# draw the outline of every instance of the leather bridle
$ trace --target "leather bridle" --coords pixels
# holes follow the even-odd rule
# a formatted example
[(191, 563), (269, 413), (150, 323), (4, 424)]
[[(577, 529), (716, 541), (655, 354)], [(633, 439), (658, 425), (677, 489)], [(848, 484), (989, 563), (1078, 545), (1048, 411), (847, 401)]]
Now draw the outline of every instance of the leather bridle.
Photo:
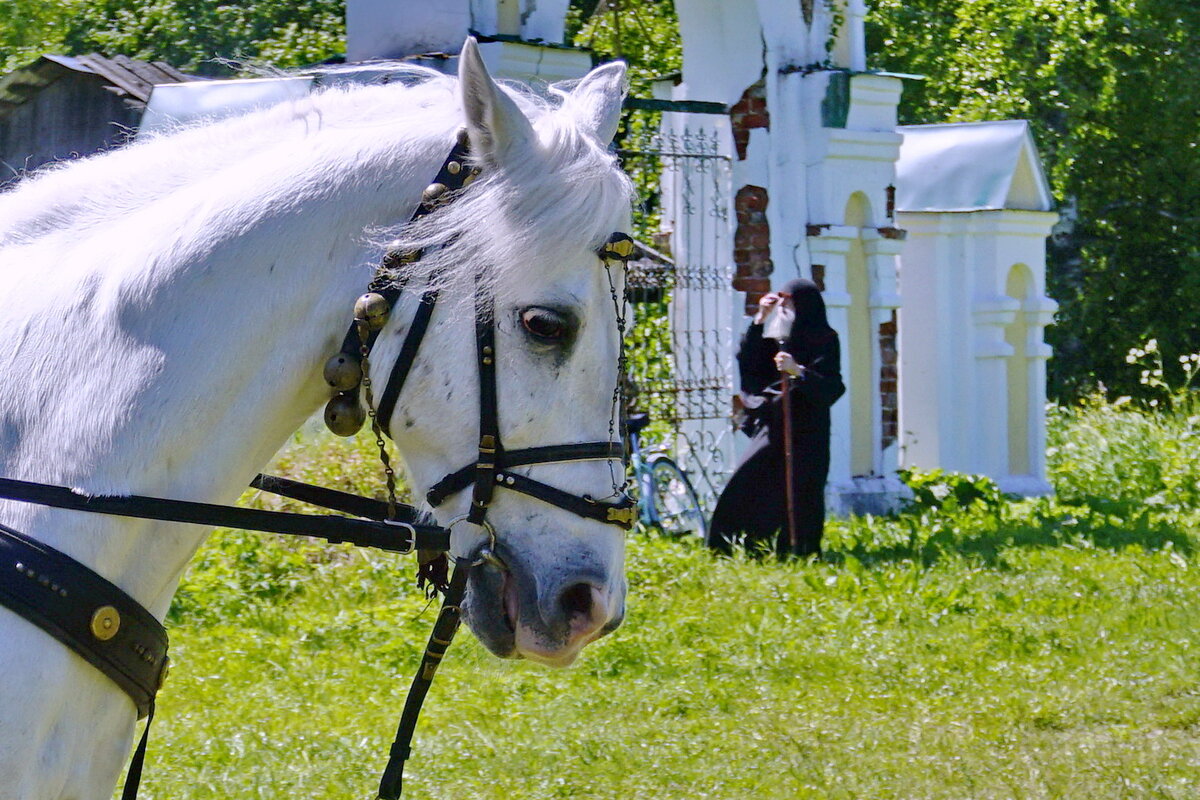
[[(87, 495), (59, 486), (0, 477), (0, 498), (71, 510), (310, 536), (403, 553), (419, 550), (422, 566), (418, 577), (443, 595), (443, 604), (409, 694), (379, 791), (380, 800), (399, 798), (403, 766), (424, 697), (461, 620), (461, 605), (471, 568), (486, 563), (507, 569), (495, 552), (496, 536), (486, 517), (497, 487), (514, 490), (582, 517), (629, 530), (634, 525), (634, 502), (613, 477), (613, 502), (570, 493), (512, 471), (517, 467), (582, 460), (623, 460), (624, 447), (614, 435), (620, 408), (620, 384), (614, 392), (609, 440), (505, 450), (501, 443), (497, 394), (494, 300), (478, 279), (475, 300), (476, 362), (481, 385), (477, 460), (443, 477), (426, 494), (429, 505), (436, 508), (456, 493), (473, 488), (468, 513), (443, 526), (429, 524), (419, 509), (396, 502), (394, 475), (383, 438), (428, 327), (439, 296), (435, 288), (424, 291), (376, 407), (370, 379), (370, 352), (405, 286), (404, 266), (417, 262), (423, 253), (392, 251), (385, 257), (367, 292), (355, 305), (355, 317), (336, 356), (326, 365), (325, 378), (339, 392), (326, 407), (326, 422), (340, 435), (353, 435), (369, 415), (387, 480), (387, 503), (268, 475), (257, 475), (252, 487), (366, 519), (284, 513), (152, 497)], [(127, 773), (121, 800), (136, 799), (156, 696), (169, 669), (166, 629), (136, 600), (80, 562), (0, 523), (0, 604), (28, 619), (87, 660), (127, 693), (148, 721)], [(451, 201), (482, 171), (469, 165), (469, 140), (464, 129), (412, 216), (413, 222)], [(597, 252), (607, 272), (620, 336), (624, 338), (624, 299), (618, 296), (610, 266), (627, 263), (635, 247), (629, 235), (615, 232)], [(489, 540), (472, 556), (457, 556), (452, 577), (445, 578), (452, 528), (464, 521), (485, 531)], [(360, 386), (367, 409), (359, 406)], [(623, 343), (619, 370), (624, 368)]]
[[(629, 530), (634, 522), (633, 500), (614, 484), (615, 503), (580, 495), (574, 495), (547, 484), (509, 471), (515, 467), (582, 460), (623, 460), (624, 446), (620, 440), (597, 441), (535, 447), (508, 451), (503, 448), (500, 437), (496, 379), (495, 305), (489, 291), (477, 280), (475, 303), (476, 362), (480, 383), (479, 439), (477, 461), (443, 477), (426, 494), (427, 503), (435, 508), (460, 491), (473, 486), (468, 522), (482, 526), (497, 486), (519, 492), (578, 515)], [(378, 433), (391, 436), (387, 426), (416, 359), (438, 300), (437, 289), (424, 290), (377, 406), (373, 406), (367, 367), (360, 367), (367, 403), (367, 413)], [(480, 167), (466, 167), (469, 157), (469, 140), (463, 130), (413, 215), (413, 222), (450, 202), (480, 173)], [(422, 252), (392, 252), (385, 257), (367, 294), (360, 298), (355, 309), (376, 308), (375, 319), (385, 318), (404, 290), (405, 267), (420, 260)], [(356, 316), (335, 359), (367, 361), (383, 324)], [(610, 262), (626, 263), (633, 253), (633, 240), (625, 233), (615, 233), (596, 253), (607, 267)], [(623, 337), (623, 314), (614, 288), (613, 294), (619, 331)]]

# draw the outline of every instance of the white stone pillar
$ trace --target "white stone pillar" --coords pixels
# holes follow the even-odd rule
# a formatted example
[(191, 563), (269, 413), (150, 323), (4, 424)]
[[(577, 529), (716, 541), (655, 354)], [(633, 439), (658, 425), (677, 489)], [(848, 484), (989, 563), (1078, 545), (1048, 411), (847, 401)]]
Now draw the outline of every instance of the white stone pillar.
[[(847, 286), (847, 255), (858, 236), (858, 229), (848, 226), (837, 226), (820, 230), (820, 235), (808, 237), (808, 249), (815, 274), (819, 265), (824, 288), (822, 294), (826, 305), (829, 324), (837, 332), (840, 342), (840, 368), (844, 377), (849, 375), (850, 366), (849, 339), (849, 311), (852, 299)], [(851, 431), (851, 407), (847, 398), (841, 398), (831, 409), (830, 468), (827, 495), (832, 496), (839, 494), (841, 489), (851, 485), (850, 453), (852, 444)]]
[(973, 431), (971, 452), (975, 453), (974, 458), (967, 456), (972, 463), (971, 471), (996, 476), (1008, 475), (1008, 387), (1006, 359), (1013, 355), (1013, 348), (1004, 340), (1005, 327), (1012, 323), (1020, 307), (1019, 301), (1005, 295), (977, 295), (972, 305), (973, 345), (975, 375), (974, 412), (967, 430)]

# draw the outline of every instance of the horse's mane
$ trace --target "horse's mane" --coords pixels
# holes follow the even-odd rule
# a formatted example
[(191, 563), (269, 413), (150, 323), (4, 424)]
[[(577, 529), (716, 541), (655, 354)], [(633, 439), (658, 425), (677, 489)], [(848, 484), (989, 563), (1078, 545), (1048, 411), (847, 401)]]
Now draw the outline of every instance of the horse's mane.
[[(417, 151), (416, 142), (435, 135), (451, 142), (451, 132), (463, 124), (457, 79), (412, 66), (387, 85), (338, 86), (317, 91), (305, 99), (213, 123), (187, 126), (164, 134), (142, 138), (123, 147), (84, 159), (47, 166), (25, 177), (0, 196), (0, 250), (62, 235), (75, 243), (110, 222), (186, 192), (230, 185), (239, 201), (263, 210), (292, 201), (307, 188), (361, 178), (367, 169), (390, 170)], [(419, 222), (384, 231), (364, 232), (380, 254), (389, 244), (427, 252), (420, 265), (425, 277), (447, 284), (464, 277), (457, 264), (486, 264), (490, 275), (499, 279), (507, 266), (538, 258), (566, 258), (568, 253), (595, 247), (625, 222), (631, 190), (614, 157), (580, 124), (585, 115), (573, 113), (573, 98), (565, 86), (550, 87), (545, 95), (505, 86), (537, 129), (541, 145), (538, 156), (498, 171), (488, 168), (460, 199)], [(257, 177), (251, 186), (243, 176), (249, 168)]]

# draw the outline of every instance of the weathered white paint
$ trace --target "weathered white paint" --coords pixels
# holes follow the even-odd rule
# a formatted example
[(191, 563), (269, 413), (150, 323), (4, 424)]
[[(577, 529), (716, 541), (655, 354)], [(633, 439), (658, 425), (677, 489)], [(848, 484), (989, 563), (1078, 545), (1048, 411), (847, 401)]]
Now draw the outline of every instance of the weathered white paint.
[[(903, 84), (898, 76), (866, 73), (865, 0), (814, 0), (809, 24), (798, 0), (676, 0), (684, 53), (681, 81), (657, 90), (662, 97), (736, 104), (749, 86), (763, 79), (771, 128), (751, 130), (745, 160), (734, 160), (728, 213), (732, 228), (734, 193), (745, 184), (767, 188), (774, 281), (811, 276), (814, 263), (823, 269), (829, 318), (842, 340), (843, 370), (854, 390), (834, 407), (829, 498), (833, 510), (882, 509), (899, 494), (894, 472), (902, 463), (986, 472), (1012, 490), (1045, 491), (1042, 463), (1044, 372), (1048, 352), (1040, 336), (1055, 307), (1044, 295), (1044, 238), (1051, 216), (1011, 216), (1010, 211), (1047, 212), (1052, 201), (1026, 124), (1019, 121), (897, 128), (896, 110)], [(900, 441), (882, 448), (879, 326), (898, 313), (900, 337)], [(520, 26), (541, 18), (549, 31), (558, 31), (565, 6), (527, 0), (472, 0), (466, 13), (478, 28), (509, 32), (515, 8), (521, 9)], [(676, 256), (699, 252), (701, 245), (684, 220), (670, 219)], [(745, 325), (739, 293), (731, 292), (727, 306), (734, 335)], [(705, 118), (731, 155), (734, 149), (728, 121)], [(961, 211), (1000, 212), (1003, 223), (982, 215), (970, 223), (942, 216)], [(720, 345), (717, 353), (734, 377), (733, 346)], [(669, 114), (664, 128), (677, 131), (696, 121)], [(898, 218), (887, 218), (889, 186), (896, 186)], [(731, 437), (725, 461), (734, 463), (740, 437)], [(489, 61), (496, 72), (526, 69)], [(420, 17), (422, 7), (414, 0), (401, 4)], [(902, 287), (898, 275), (903, 253), (906, 273)], [(983, 405), (1005, 409), (999, 414), (977, 410)], [(963, 392), (974, 398), (968, 414)], [(907, 243), (898, 229), (912, 228)]]
[[(457, 202), (395, 234), (413, 243), (448, 236), (410, 278), (411, 287), (440, 277), (443, 298), (390, 425), (418, 497), (441, 476), (477, 459), (478, 394), (472, 297), (476, 274), (495, 284), (500, 437), (512, 449), (607, 438), (618, 351), (616, 311), (595, 247), (628, 223), (629, 185), (607, 150), (623, 97), (623, 66), (608, 64), (560, 97), (561, 109), (499, 90), (471, 45), (463, 50), (461, 81), (430, 75), (416, 88), (398, 84), (329, 92), (262, 112), (142, 142), (35, 177), (0, 200), (0, 380), (13, 390), (0, 393), (0, 474), (107, 494), (137, 494), (230, 503), (289, 435), (330, 397), (321, 365), (339, 347), (354, 300), (368, 282), (384, 247), (371, 234), (405, 221), (464, 123), (485, 173)], [(493, 652), (564, 665), (623, 615), (623, 532), (513, 492), (499, 492), (488, 514), (511, 572), (473, 571), (464, 608), (468, 625)], [(135, 713), (129, 697), (72, 651), (6, 608), (0, 613), (0, 769), (4, 797), (14, 800), (97, 800), (110, 797), (132, 740)], [(162, 619), (184, 567), (208, 530), (1, 502), (0, 519), (94, 568)], [(592, 462), (528, 467), (537, 478), (570, 492), (605, 497), (613, 490), (610, 464)], [(522, 309), (554, 308), (578, 321), (578, 332), (568, 352), (533, 339), (518, 322)], [(415, 302), (409, 296), (383, 330), (371, 359), (377, 386), (396, 357)], [(588, 586), (591, 610), (568, 615), (561, 590)], [(466, 555), (482, 542), (477, 532), (461, 524), (454, 529), (454, 552)], [(467, 511), (469, 491), (435, 511), (442, 525)]]
[[(591, 56), (585, 51), (570, 48), (541, 46), (539, 42), (560, 46), (564, 40), (565, 16), (570, 0), (439, 0), (435, 2), (407, 0), (347, 0), (347, 61), (354, 62), (408, 58), (435, 53), (456, 54), (462, 39), (472, 31), (487, 35), (519, 36), (524, 42), (487, 42), (479, 46), (489, 70), (497, 77), (528, 82), (538, 80), (548, 83), (582, 77), (591, 67)], [(457, 68), (456, 58), (421, 61), (424, 65), (451, 73)]]
[(1004, 490), (1029, 495), (1050, 492), (1045, 475), (1045, 364), (1052, 352), (1043, 339), (1044, 328), (1052, 322), (1056, 304), (1045, 295), (1045, 240), (1058, 217), (1050, 211), (991, 210), (974, 212), (898, 212), (898, 221), (908, 232), (900, 276), (905, 305), (899, 324), (901, 427), (904, 465), (984, 474), (996, 479)]
[[(888, 219), (888, 187), (897, 186), (897, 208), (938, 212), (971, 209), (1047, 211), (1052, 200), (1024, 122), (897, 129), (896, 110), (903, 84), (897, 76), (865, 73), (864, 0), (836, 0), (839, 27), (828, 3), (814, 1), (812, 25), (805, 25), (799, 3), (789, 0), (759, 0), (752, 4), (713, 0), (677, 0), (684, 51), (682, 81), (672, 89), (674, 98), (736, 103), (749, 86), (763, 77), (771, 128), (751, 131), (745, 160), (735, 161), (733, 191), (747, 184), (768, 188), (773, 281), (811, 275), (814, 263), (822, 268), (830, 322), (840, 335), (849, 396), (833, 407), (829, 501), (834, 511), (883, 509), (900, 494), (894, 472), (902, 463), (985, 472), (1013, 491), (1044, 492), (1044, 367), (1049, 353), (1040, 336), (1055, 307), (1044, 295), (1044, 238), (1053, 215), (1007, 217), (994, 225), (981, 219), (969, 224), (908, 213)], [(882, 448), (879, 328), (895, 311), (899, 319), (900, 441)], [(961, 149), (963, 138), (975, 137), (974, 148)], [(1009, 276), (1018, 263), (1020, 278)]]

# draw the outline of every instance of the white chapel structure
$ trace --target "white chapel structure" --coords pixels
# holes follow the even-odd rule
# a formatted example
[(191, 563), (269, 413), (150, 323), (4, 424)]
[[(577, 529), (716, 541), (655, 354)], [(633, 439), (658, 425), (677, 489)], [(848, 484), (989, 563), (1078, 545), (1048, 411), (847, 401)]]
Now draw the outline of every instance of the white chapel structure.
[[(864, 0), (675, 0), (683, 46), (682, 74), (657, 89), (659, 99), (701, 101), (724, 111), (706, 118), (730, 171), (725, 234), (689, 230), (689, 220), (664, 207), (663, 234), (677, 260), (706, 236), (730, 276), (717, 313), (705, 317), (724, 331), (710, 357), (723, 364), (729, 393), (736, 391), (735, 345), (760, 295), (792, 277), (809, 277), (822, 287), (831, 323), (839, 333), (847, 395), (834, 406), (827, 504), (835, 511), (876, 512), (892, 506), (903, 491), (895, 472), (905, 465), (986, 474), (1007, 491), (1033, 495), (1051, 491), (1045, 477), (1045, 364), (1050, 352), (1042, 337), (1057, 305), (1045, 295), (1045, 238), (1058, 217), (1026, 122), (897, 126), (897, 109), (906, 77), (866, 70)], [(226, 113), (296, 96), (325, 81), (386, 76), (388, 60), (402, 58), (453, 72), (460, 44), (469, 33), (479, 36), (485, 61), (497, 77), (549, 82), (580, 77), (592, 66), (590, 53), (563, 44), (567, 0), (347, 0), (348, 66), (333, 73), (261, 81), (211, 81), (154, 87), (143, 127)], [(704, 422), (721, 466), (726, 475), (735, 463), (740, 439), (723, 419)], [(666, 113), (664, 128), (680, 127), (686, 114)]]

